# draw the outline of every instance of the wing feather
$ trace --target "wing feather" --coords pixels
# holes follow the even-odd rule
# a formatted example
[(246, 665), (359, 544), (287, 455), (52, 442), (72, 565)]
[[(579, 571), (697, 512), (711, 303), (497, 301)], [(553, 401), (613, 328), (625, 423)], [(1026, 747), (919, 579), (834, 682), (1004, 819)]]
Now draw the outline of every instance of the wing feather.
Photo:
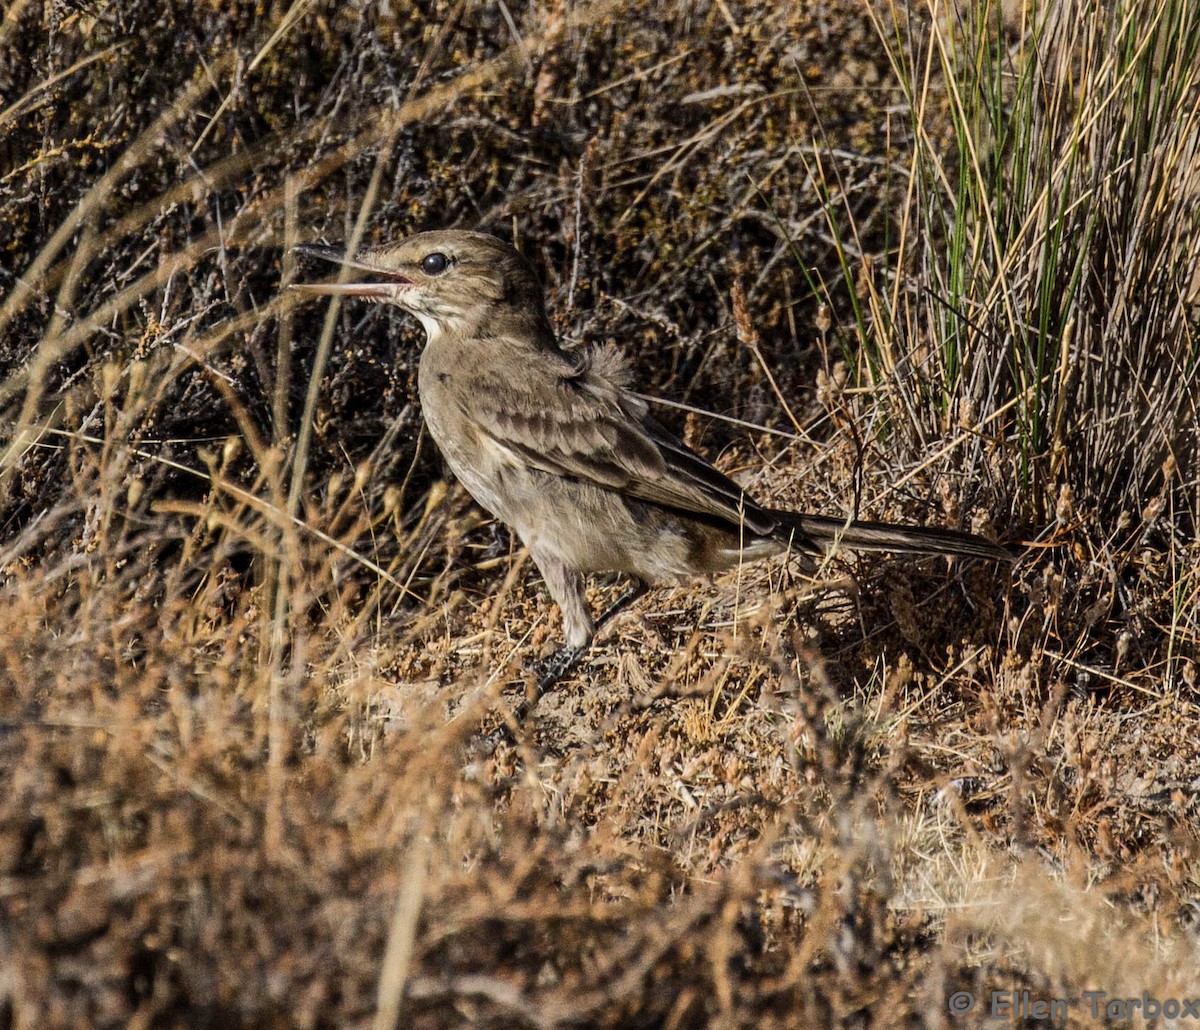
[(479, 429), (533, 467), (549, 473), (589, 482), (633, 498), (746, 527), (758, 535), (773, 531), (777, 520), (745, 494), (739, 486), (690, 449), (649, 415), (646, 403), (623, 388), (621, 370), (611, 353), (600, 352), (596, 365), (586, 358), (558, 355), (558, 362), (529, 362), (518, 375), (500, 382), (480, 382), (470, 407)]

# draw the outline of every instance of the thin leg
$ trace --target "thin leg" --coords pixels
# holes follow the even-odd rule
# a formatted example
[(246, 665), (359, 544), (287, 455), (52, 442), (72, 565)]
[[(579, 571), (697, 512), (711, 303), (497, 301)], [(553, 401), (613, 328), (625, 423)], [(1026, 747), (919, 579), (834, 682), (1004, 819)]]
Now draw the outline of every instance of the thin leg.
[[(537, 683), (527, 691), (525, 700), (516, 706), (513, 713), (515, 719), (519, 724), (525, 720), (544, 694), (551, 690), (559, 681), (576, 667), (590, 646), (590, 638), (588, 643), (578, 646), (564, 646), (534, 666)], [(596, 621), (596, 630), (602, 628), (627, 607), (647, 592), (648, 585), (640, 579), (635, 579), (622, 594)]]
[[(536, 680), (526, 691), (526, 698), (513, 707), (513, 722), (523, 724), (543, 695), (550, 690), (577, 665), (588, 649), (589, 644), (579, 647), (562, 647), (543, 660), (535, 663), (533, 669)], [(491, 750), (502, 741), (514, 741), (510, 723), (504, 723), (486, 736)]]
[(557, 683), (577, 666), (589, 647), (562, 647), (540, 662), (535, 663), (534, 669), (536, 676), (536, 694), (528, 699), (529, 707), (533, 706), (542, 695), (553, 688)]
[(563, 628), (567, 647), (583, 650), (590, 644), (595, 630), (593, 621), (587, 608), (584, 592), (584, 578), (582, 574), (570, 566), (557, 554), (531, 545), (530, 553), (542, 576), (548, 591), (562, 612)]
[(596, 623), (597, 630), (603, 627), (626, 608), (645, 594), (649, 589), (648, 584), (640, 579), (634, 578), (629, 586), (608, 609), (601, 614)]

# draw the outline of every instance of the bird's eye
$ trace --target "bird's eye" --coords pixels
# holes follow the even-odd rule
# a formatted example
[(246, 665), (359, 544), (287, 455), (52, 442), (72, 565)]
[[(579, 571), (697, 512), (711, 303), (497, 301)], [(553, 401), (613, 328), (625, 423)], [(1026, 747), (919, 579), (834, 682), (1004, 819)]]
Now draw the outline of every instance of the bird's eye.
[(421, 263), (422, 270), (428, 275), (433, 276), (439, 275), (446, 271), (450, 263), (446, 255), (440, 252), (434, 252), (425, 256)]

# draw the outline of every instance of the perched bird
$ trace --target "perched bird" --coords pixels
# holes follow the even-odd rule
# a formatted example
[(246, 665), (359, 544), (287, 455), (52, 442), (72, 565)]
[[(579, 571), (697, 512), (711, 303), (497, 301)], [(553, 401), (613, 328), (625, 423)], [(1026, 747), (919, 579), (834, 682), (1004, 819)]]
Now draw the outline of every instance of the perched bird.
[(953, 530), (851, 520), (766, 508), (651, 417), (646, 401), (631, 391), (628, 366), (612, 346), (568, 351), (560, 347), (545, 311), (541, 287), (531, 266), (512, 246), (486, 233), (448, 230), (421, 233), (351, 258), (335, 247), (304, 245), (297, 250), (369, 273), (369, 281), (295, 285), (308, 293), (351, 296), (393, 304), (415, 315), (428, 336), (419, 364), (418, 386), (425, 422), (450, 468), (478, 503), (513, 529), (528, 548), (562, 614), (566, 645), (543, 669), (542, 690), (568, 670), (592, 641), (596, 626), (585, 602), (584, 575), (593, 572), (621, 572), (635, 579), (634, 596), (650, 584), (730, 569), (744, 562), (790, 550), (817, 553), (832, 547), (1011, 560), (1010, 552), (980, 537)]

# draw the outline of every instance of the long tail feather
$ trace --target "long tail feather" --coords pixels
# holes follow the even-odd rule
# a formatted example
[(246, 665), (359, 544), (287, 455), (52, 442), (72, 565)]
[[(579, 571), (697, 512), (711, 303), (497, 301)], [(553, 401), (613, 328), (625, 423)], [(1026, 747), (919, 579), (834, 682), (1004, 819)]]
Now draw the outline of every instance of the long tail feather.
[(975, 535), (958, 531), (933, 527), (921, 527), (879, 522), (849, 521), (828, 517), (770, 509), (769, 513), (778, 523), (777, 536), (793, 538), (795, 546), (807, 549), (827, 550), (836, 545), (850, 549), (933, 555), (948, 555), (980, 558), (998, 561), (1014, 561), (1016, 556), (1005, 548)]

